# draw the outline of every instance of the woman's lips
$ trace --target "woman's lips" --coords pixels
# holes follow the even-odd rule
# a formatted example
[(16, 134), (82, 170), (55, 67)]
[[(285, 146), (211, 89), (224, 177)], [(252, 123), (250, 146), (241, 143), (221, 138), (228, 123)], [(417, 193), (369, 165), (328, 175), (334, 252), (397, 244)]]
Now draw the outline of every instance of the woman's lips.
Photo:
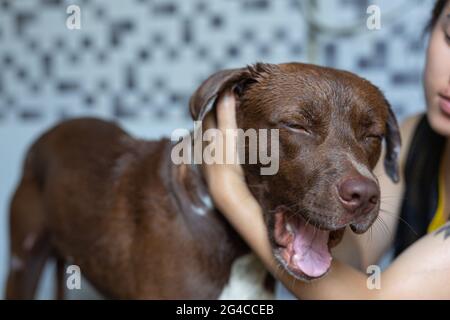
[(442, 95), (440, 95), (439, 100), (439, 106), (441, 110), (446, 116), (450, 117), (450, 97)]

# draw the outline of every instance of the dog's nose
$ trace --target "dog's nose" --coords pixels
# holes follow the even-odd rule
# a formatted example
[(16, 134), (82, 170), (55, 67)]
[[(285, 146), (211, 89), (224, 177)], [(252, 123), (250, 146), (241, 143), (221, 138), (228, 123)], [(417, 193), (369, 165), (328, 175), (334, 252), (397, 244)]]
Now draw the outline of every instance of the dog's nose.
[(346, 210), (347, 210), (353, 213), (360, 213), (362, 214), (370, 212), (378, 202), (379, 198), (379, 190), (377, 184), (372, 180), (362, 176), (357, 177), (353, 177), (345, 179), (339, 183), (338, 188), (339, 199)]

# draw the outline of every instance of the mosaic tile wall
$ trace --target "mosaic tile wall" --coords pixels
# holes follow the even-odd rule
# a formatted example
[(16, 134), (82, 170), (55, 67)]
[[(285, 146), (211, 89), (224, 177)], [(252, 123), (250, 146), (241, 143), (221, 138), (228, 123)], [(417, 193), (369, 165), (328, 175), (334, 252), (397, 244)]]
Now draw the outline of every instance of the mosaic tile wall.
[[(139, 136), (154, 137), (169, 133), (179, 126), (190, 128), (187, 104), (190, 95), (206, 76), (222, 68), (239, 67), (259, 61), (278, 63), (290, 61), (310, 62), (350, 70), (367, 78), (383, 89), (400, 119), (424, 108), (421, 75), (424, 62), (424, 39), (421, 34), (429, 15), (433, 0), (126, 0), (0, 0), (0, 292), (3, 291), (8, 263), (8, 208), (11, 195), (20, 177), (22, 160), (29, 145), (54, 122), (69, 117), (92, 115), (116, 119), (131, 132)], [(370, 4), (379, 4), (381, 11), (381, 30), (371, 31), (366, 27), (367, 9)], [(81, 11), (81, 30), (69, 30), (66, 26), (66, 8), (71, 5), (78, 5)], [(52, 265), (48, 265), (41, 284), (39, 298), (52, 298)]]
[[(258, 61), (275, 62), (297, 61), (310, 62), (351, 70), (371, 80), (385, 91), (400, 118), (423, 108), (421, 81), (425, 43), (422, 32), (433, 1), (397, 0), (393, 1), (343, 0), (304, 1), (298, 0), (150, 0), (0, 0), (0, 126), (4, 123), (52, 120), (88, 114), (127, 120), (166, 122), (188, 118), (187, 99), (202, 80), (218, 69), (241, 66)], [(380, 4), (382, 27), (380, 31), (369, 31), (365, 24), (367, 6), (373, 3)], [(69, 30), (66, 26), (66, 8), (73, 3), (81, 8), (81, 30)], [(344, 36), (318, 30), (310, 24), (318, 19), (335, 30), (350, 25), (350, 33)]]

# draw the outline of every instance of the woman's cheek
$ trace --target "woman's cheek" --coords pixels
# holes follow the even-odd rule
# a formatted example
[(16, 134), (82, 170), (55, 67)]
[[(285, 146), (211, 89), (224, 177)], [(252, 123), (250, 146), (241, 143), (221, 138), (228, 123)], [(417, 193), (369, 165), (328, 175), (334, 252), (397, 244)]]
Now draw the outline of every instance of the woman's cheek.
[(439, 92), (450, 90), (450, 43), (445, 38), (443, 31), (438, 28), (432, 32), (427, 53), (426, 65), (424, 75), (424, 84), (427, 107), (427, 113), (430, 123), (434, 130), (446, 136), (450, 136), (450, 120), (440, 112), (439, 105)]

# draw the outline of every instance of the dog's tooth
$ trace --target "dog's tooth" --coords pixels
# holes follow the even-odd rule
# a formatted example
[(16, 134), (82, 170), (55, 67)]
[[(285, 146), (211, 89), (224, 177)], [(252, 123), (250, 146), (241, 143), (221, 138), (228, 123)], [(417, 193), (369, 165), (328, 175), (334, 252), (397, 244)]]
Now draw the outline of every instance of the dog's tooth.
[(289, 233), (294, 234), (294, 231), (292, 225), (289, 223), (286, 224), (286, 229)]

